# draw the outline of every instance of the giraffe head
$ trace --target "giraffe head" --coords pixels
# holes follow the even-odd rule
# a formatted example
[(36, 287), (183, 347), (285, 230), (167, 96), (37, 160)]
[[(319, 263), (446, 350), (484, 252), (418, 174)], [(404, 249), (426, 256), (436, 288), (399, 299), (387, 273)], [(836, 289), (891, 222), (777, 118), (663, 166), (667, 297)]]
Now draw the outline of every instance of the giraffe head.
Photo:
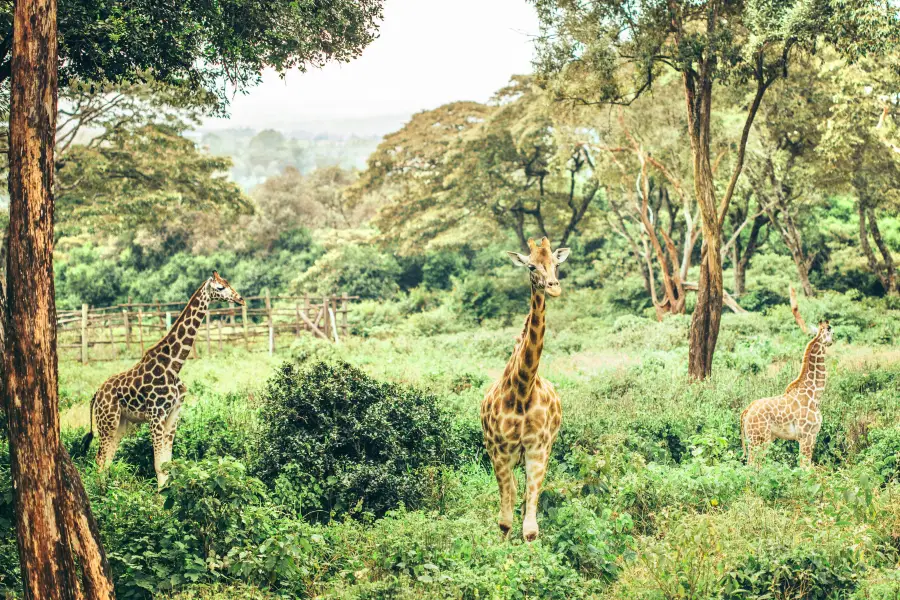
[(539, 245), (532, 239), (527, 240), (530, 251), (528, 256), (514, 252), (507, 252), (515, 265), (526, 267), (530, 270), (532, 285), (539, 289), (545, 290), (550, 296), (559, 297), (561, 290), (558, 275), (558, 265), (566, 260), (569, 254), (569, 248), (560, 248), (551, 252), (550, 243), (548, 237), (543, 237)]
[(207, 282), (207, 289), (212, 300), (220, 300), (228, 302), (233, 302), (239, 305), (245, 305), (244, 299), (232, 287), (225, 279), (220, 276), (217, 271), (213, 271), (212, 275)]
[(816, 337), (819, 337), (824, 345), (829, 346), (833, 344), (833, 335), (832, 328), (828, 320), (824, 320), (819, 322), (818, 327), (816, 333)]

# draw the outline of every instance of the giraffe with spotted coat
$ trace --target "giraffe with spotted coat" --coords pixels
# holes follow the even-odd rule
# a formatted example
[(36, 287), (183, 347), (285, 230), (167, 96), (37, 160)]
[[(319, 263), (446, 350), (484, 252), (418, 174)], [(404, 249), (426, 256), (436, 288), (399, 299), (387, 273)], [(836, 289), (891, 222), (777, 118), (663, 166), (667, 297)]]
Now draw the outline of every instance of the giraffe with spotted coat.
[(149, 423), (154, 456), (154, 464), (159, 488), (167, 481), (161, 466), (171, 460), (173, 443), (180, 410), (185, 399), (186, 387), (179, 377), (179, 373), (192, 348), (201, 325), (207, 314), (210, 303), (214, 301), (226, 301), (244, 305), (244, 299), (215, 271), (195, 292), (164, 338), (146, 352), (135, 366), (106, 380), (94, 395), (90, 405), (91, 429), (82, 441), (82, 449), (86, 453), (93, 437), (93, 423), (95, 419), (99, 441), (97, 460), (100, 469), (105, 468), (112, 459), (129, 423)]
[(561, 292), (557, 266), (568, 258), (569, 248), (561, 248), (551, 251), (549, 238), (544, 237), (539, 245), (528, 239), (529, 256), (513, 252), (508, 253), (514, 264), (529, 269), (531, 288), (531, 308), (512, 355), (502, 375), (485, 394), (480, 411), (486, 450), (492, 462), (500, 494), (499, 528), (505, 539), (511, 531), (517, 484), (513, 470), (520, 464), (524, 465), (526, 478), (523, 538), (530, 542), (538, 537), (537, 506), (543, 480), (546, 474), (552, 446), (560, 427), (561, 417), (560, 397), (550, 382), (540, 377), (537, 372), (544, 343), (546, 296), (557, 297)]
[(826, 384), (825, 349), (833, 343), (832, 329), (828, 321), (821, 321), (816, 334), (806, 347), (799, 376), (790, 383), (782, 395), (759, 399), (751, 403), (742, 413), (740, 419), (742, 441), (749, 464), (755, 464), (758, 457), (774, 439), (794, 440), (799, 444), (801, 464), (811, 466), (813, 448), (822, 423), (822, 417), (819, 407), (819, 400)]

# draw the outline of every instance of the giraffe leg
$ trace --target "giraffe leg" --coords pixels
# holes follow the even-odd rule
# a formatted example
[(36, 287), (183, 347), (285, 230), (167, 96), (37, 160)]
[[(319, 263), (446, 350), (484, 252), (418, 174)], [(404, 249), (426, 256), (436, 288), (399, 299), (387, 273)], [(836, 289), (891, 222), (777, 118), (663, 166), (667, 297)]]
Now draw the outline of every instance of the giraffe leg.
[(164, 454), (166, 435), (165, 419), (158, 418), (151, 421), (150, 427), (151, 431), (151, 437), (154, 455), (154, 466), (158, 482), (158, 486), (161, 490), (167, 479), (167, 475), (162, 471), (162, 466), (172, 458), (170, 454), (167, 459)]
[(514, 456), (499, 453), (491, 458), (500, 493), (500, 510), (498, 524), (504, 538), (508, 535), (513, 523), (513, 509), (515, 502), (516, 490), (517, 486), (513, 469), (516, 463)]
[(546, 473), (549, 456), (548, 450), (544, 448), (528, 450), (525, 455), (526, 486), (525, 495), (525, 513), (523, 523), (523, 538), (529, 542), (534, 540), (538, 537), (537, 509), (542, 483)]
[(748, 436), (747, 440), (748, 454), (748, 465), (758, 467), (760, 458), (764, 457), (772, 440), (770, 436), (762, 434)]
[(105, 469), (112, 460), (125, 429), (125, 424), (114, 398), (107, 396), (102, 401), (102, 410), (97, 411), (97, 433), (99, 440), (97, 458), (97, 463), (100, 470)]
[(808, 468), (812, 468), (812, 459), (813, 449), (815, 445), (816, 436), (808, 436), (803, 437), (798, 440), (800, 453), (799, 461), (801, 466)]
[(171, 461), (172, 457), (174, 439), (182, 405), (182, 403), (179, 399), (170, 411), (163, 423), (164, 430), (159, 459), (159, 466)]

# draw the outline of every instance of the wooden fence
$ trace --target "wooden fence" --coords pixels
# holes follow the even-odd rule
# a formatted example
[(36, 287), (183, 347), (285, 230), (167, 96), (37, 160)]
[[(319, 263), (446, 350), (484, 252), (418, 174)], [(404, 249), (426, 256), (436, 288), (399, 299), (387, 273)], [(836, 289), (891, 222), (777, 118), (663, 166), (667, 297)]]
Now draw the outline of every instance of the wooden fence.
[[(335, 342), (349, 335), (348, 315), (350, 304), (358, 296), (334, 295), (315, 298), (311, 296), (270, 296), (267, 290), (264, 296), (246, 297), (244, 306), (213, 304), (197, 334), (190, 359), (221, 353), (226, 347), (239, 346), (249, 351), (267, 351), (271, 354), (288, 338), (310, 335)], [(83, 305), (81, 310), (57, 311), (58, 346), (61, 358), (80, 359), (84, 365), (91, 361), (114, 360), (128, 356), (139, 357), (164, 336), (185, 306), (185, 302), (157, 302), (150, 303), (132, 303), (96, 308)]]

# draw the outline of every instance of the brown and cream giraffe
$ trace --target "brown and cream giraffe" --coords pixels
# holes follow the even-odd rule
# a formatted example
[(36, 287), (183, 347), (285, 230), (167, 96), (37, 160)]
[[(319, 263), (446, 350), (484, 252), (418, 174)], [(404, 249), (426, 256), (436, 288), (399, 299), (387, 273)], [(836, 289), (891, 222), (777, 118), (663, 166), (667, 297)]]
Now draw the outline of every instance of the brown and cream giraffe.
[(551, 384), (537, 374), (544, 341), (545, 325), (545, 296), (558, 297), (561, 292), (558, 276), (558, 265), (566, 260), (570, 249), (560, 248), (552, 253), (549, 240), (545, 236), (539, 245), (529, 239), (530, 256), (509, 251), (513, 264), (530, 269), (531, 291), (531, 309), (512, 355), (502, 375), (487, 392), (481, 406), (481, 417), (486, 448), (493, 465), (500, 493), (499, 527), (503, 536), (507, 536), (512, 526), (517, 483), (513, 470), (524, 462), (526, 478), (523, 536), (526, 541), (533, 541), (538, 536), (537, 505), (551, 450), (561, 422), (561, 405), (559, 396)]
[(160, 467), (171, 459), (173, 441), (180, 411), (187, 389), (179, 377), (179, 373), (192, 348), (196, 336), (212, 301), (227, 301), (243, 305), (243, 299), (216, 271), (197, 289), (164, 338), (146, 352), (140, 361), (131, 369), (111, 377), (103, 383), (91, 401), (91, 429), (82, 442), (83, 452), (87, 451), (93, 436), (93, 418), (95, 414), (99, 441), (97, 460), (102, 470), (112, 459), (128, 423), (149, 422), (154, 455), (154, 465), (159, 486), (163, 486), (167, 478)]
[(741, 433), (745, 450), (750, 464), (754, 464), (760, 453), (764, 451), (773, 439), (795, 440), (799, 443), (801, 462), (807, 466), (811, 465), (813, 448), (822, 423), (822, 417), (819, 408), (819, 399), (825, 387), (826, 379), (825, 351), (833, 342), (832, 329), (828, 321), (821, 321), (816, 334), (806, 347), (799, 376), (788, 385), (784, 393), (780, 396), (759, 399), (750, 404), (741, 415)]

